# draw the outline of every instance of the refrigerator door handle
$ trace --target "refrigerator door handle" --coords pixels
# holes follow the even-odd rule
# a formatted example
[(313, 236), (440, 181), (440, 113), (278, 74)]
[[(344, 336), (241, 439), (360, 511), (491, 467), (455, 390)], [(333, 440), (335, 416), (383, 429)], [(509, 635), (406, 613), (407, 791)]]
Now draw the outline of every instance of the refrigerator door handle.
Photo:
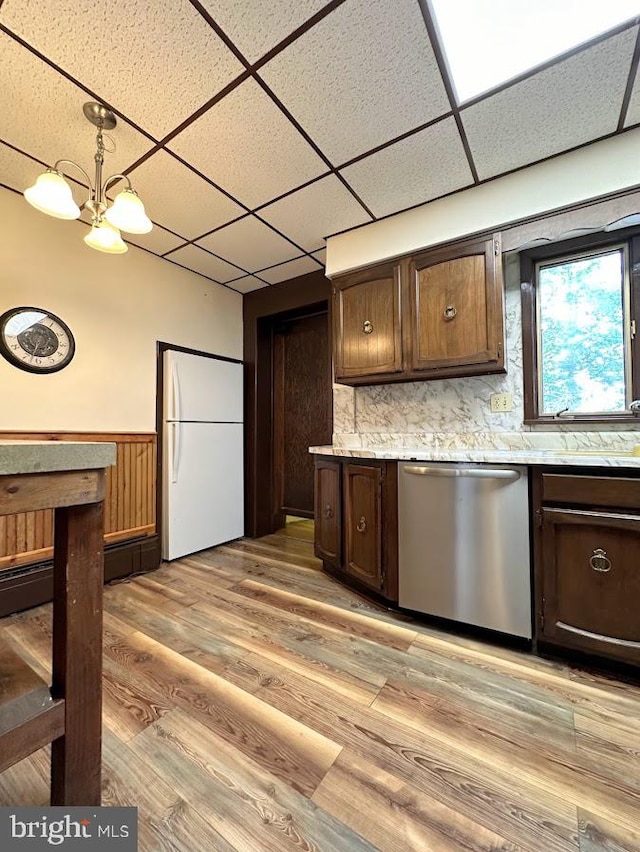
[(180, 420), (180, 387), (177, 364), (174, 359), (171, 364), (171, 402), (169, 419), (174, 420)]
[(172, 433), (172, 439), (171, 458), (172, 462), (171, 467), (172, 471), (171, 482), (175, 484), (178, 480), (178, 473), (180, 458), (180, 430), (181, 424), (177, 422), (173, 422), (171, 425)]

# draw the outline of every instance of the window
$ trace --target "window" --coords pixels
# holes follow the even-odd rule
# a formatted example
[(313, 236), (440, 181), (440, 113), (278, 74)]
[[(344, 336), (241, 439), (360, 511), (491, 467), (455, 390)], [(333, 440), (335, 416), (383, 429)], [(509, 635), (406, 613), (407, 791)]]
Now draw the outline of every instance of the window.
[(606, 420), (630, 417), (629, 403), (639, 397), (640, 371), (635, 345), (635, 311), (638, 307), (640, 287), (632, 274), (634, 255), (640, 256), (640, 237), (613, 241), (609, 233), (521, 253), (521, 266), (523, 289), (523, 340), (524, 348), (525, 420), (575, 419)]

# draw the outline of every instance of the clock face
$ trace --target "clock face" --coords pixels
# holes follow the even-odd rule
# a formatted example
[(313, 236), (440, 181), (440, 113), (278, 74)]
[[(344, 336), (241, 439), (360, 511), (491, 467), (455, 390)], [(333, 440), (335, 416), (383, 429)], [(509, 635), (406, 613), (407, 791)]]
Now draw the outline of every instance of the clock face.
[(75, 350), (75, 342), (69, 327), (57, 316), (43, 309), (31, 307), (20, 307), (9, 310), (0, 317), (0, 353), (12, 364), (27, 371), (37, 373), (51, 373), (62, 369), (72, 360)]

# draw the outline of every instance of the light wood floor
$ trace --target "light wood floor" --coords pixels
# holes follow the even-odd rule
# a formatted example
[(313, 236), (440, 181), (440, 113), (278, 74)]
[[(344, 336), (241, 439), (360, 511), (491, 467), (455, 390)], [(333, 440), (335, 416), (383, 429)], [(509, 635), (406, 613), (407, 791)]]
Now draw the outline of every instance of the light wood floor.
[[(506, 850), (608, 852), (640, 850), (640, 688), (477, 641), (440, 632), (374, 606), (322, 574), (312, 552), (309, 523), (258, 541), (242, 541), (161, 567), (157, 572), (106, 588), (104, 711), (104, 803), (139, 806), (140, 850), (313, 852)], [(50, 608), (44, 607), (0, 622), (0, 632), (40, 673), (47, 674), (50, 637)], [(47, 755), (44, 750), (0, 775), (0, 805), (47, 803)]]

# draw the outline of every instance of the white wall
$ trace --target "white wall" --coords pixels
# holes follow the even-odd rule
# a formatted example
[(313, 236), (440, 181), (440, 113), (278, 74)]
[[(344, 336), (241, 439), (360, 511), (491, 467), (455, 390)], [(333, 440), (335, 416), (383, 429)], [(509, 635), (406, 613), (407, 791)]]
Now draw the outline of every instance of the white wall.
[(29, 207), (22, 197), (0, 187), (0, 313), (21, 305), (42, 307), (58, 315), (70, 326), (76, 341), (76, 355), (68, 367), (51, 375), (35, 375), (22, 371), (0, 357), (0, 430), (57, 431), (153, 431), (155, 427), (156, 385), (156, 341), (160, 340), (229, 357), (242, 358), (242, 296), (130, 245), (126, 255), (111, 256), (88, 249), (82, 239), (86, 226), (47, 217)]

